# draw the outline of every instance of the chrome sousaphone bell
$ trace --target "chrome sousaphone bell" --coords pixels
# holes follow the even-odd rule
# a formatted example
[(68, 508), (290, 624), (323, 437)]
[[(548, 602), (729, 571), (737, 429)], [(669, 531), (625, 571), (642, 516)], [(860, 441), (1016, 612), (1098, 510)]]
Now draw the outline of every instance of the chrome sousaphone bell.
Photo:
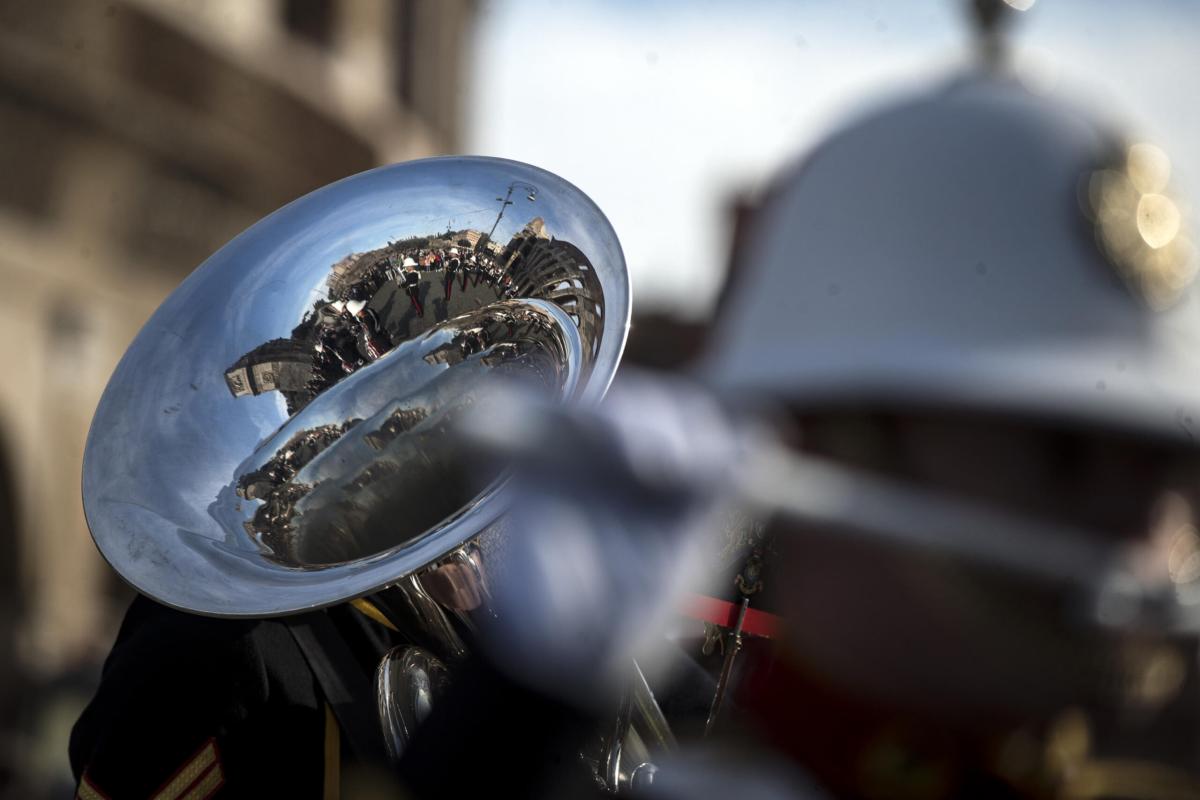
[(515, 378), (535, 384), (562, 402), (594, 403), (603, 396), (622, 353), (630, 311), (629, 283), (618, 239), (601, 211), (577, 188), (544, 170), (506, 160), (446, 157), (385, 167), (348, 178), (304, 196), (252, 226), (204, 262), (159, 308), (131, 345), (108, 384), (89, 433), (82, 476), (85, 511), (94, 539), (106, 559), (134, 588), (169, 606), (213, 616), (244, 617), (283, 615), (347, 601), (395, 584), (474, 540), (496, 522), (504, 505), (501, 478), (480, 492), (467, 475), (474, 466), (453, 435), (453, 423), (492, 382)]

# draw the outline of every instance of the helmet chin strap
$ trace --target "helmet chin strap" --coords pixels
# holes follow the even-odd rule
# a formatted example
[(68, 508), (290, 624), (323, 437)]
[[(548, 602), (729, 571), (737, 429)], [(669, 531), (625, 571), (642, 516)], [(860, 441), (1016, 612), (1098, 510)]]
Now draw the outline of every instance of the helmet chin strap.
[(1101, 627), (1174, 634), (1200, 631), (1200, 615), (1185, 602), (1188, 591), (1200, 602), (1200, 582), (1171, 581), (1165, 563), (1159, 579), (1143, 567), (1148, 559), (1167, 557), (1144, 544), (1106, 545), (1101, 535), (932, 490), (881, 477), (823, 459), (797, 453), (765, 440), (748, 450), (754, 454), (744, 469), (736, 471), (737, 491), (744, 500), (766, 511), (805, 523), (806, 533), (830, 535), (949, 557), (1039, 582), (1070, 586), (1084, 596), (1087, 621)]

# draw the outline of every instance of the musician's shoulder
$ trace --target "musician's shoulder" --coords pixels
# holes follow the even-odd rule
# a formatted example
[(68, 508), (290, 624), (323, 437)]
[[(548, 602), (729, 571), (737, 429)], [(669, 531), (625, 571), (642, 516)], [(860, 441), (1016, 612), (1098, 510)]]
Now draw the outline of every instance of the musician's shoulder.
[[(202, 616), (173, 609), (139, 594), (128, 609), (102, 673), (102, 688), (114, 682), (139, 681), (144, 677), (160, 674), (164, 678), (216, 687), (235, 683), (242, 694), (265, 693), (267, 687), (261, 685), (269, 668), (292, 662), (298, 667), (303, 667), (302, 657), (281, 620), (229, 619)], [(248, 673), (258, 673), (261, 680), (247, 682)]]
[(311, 675), (283, 623), (270, 620), (236, 620), (201, 617), (172, 609), (140, 596), (130, 606), (102, 673), (100, 686), (72, 732), (70, 756), (82, 795), (91, 790), (97, 796), (146, 796), (170, 788), (177, 775), (204, 774), (209, 788), (226, 783), (231, 772), (258, 785), (271, 785), (259, 766), (265, 752), (280, 749), (294, 755), (306, 751), (320, 769), (324, 708)]

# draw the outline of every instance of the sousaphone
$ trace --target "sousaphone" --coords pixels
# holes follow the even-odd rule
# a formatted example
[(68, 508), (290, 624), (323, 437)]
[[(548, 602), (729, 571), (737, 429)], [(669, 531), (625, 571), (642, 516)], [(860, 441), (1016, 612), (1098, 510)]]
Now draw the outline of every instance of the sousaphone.
[(455, 423), (495, 381), (521, 380), (565, 403), (596, 403), (606, 391), (622, 353), (630, 312), (629, 283), (618, 238), (602, 213), (585, 194), (557, 176), (525, 164), (488, 158), (439, 158), (384, 167), (345, 179), (300, 198), (249, 228), (205, 261), (169, 296), (136, 337), (111, 378), (94, 418), (84, 457), (83, 496), (88, 525), (103, 556), (136, 590), (177, 609), (223, 617), (266, 617), (301, 612), (359, 598), (404, 580), (476, 539), (499, 519), (504, 505), (503, 476), (479, 485), (476, 465), (454, 434)]

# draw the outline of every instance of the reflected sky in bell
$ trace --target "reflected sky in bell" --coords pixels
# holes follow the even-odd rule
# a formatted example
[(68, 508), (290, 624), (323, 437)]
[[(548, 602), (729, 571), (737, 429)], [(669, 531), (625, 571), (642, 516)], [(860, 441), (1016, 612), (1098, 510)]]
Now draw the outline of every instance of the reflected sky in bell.
[[(710, 308), (728, 256), (729, 202), (735, 194), (760, 187), (764, 180), (847, 118), (875, 101), (946, 75), (971, 59), (971, 39), (963, 11), (967, 0), (917, 0), (901, 3), (878, 0), (560, 0), (493, 0), (482, 3), (470, 82), (468, 151), (537, 163), (583, 186), (609, 216), (625, 247), (639, 309), (665, 307), (698, 316)], [(1191, 199), (1193, 226), (1200, 221), (1200, 108), (1193, 102), (1200, 79), (1200, 3), (1182, 0), (1039, 0), (1014, 29), (1018, 65), (1038, 86), (1096, 107), (1130, 126), (1135, 138), (1155, 142), (1170, 152), (1180, 190)]]

